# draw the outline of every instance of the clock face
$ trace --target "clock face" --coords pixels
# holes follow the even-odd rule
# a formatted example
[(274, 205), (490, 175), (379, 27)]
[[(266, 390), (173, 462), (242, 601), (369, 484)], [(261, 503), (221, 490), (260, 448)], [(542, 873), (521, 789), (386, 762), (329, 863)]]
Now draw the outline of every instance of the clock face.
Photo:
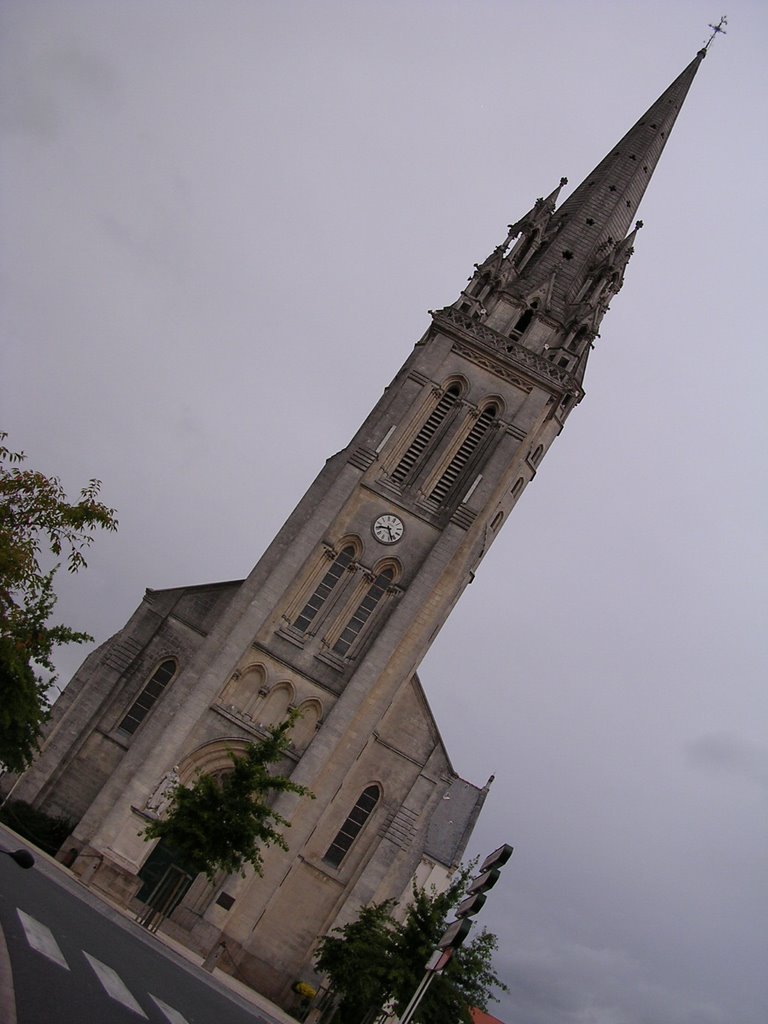
[(372, 529), (375, 538), (380, 542), (386, 544), (393, 544), (397, 542), (402, 538), (404, 531), (404, 524), (397, 516), (390, 514), (383, 514), (374, 521)]

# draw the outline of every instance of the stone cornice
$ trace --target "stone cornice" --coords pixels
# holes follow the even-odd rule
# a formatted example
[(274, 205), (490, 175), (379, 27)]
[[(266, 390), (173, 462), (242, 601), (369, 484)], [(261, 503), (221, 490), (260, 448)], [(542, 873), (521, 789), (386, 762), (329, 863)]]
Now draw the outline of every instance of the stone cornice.
[(581, 394), (581, 388), (571, 373), (512, 339), (473, 319), (452, 306), (432, 312), (434, 322), (465, 343), (469, 342), (486, 354), (493, 353), (500, 377), (508, 379), (511, 368), (515, 368), (525, 377), (544, 385), (547, 389), (563, 393)]

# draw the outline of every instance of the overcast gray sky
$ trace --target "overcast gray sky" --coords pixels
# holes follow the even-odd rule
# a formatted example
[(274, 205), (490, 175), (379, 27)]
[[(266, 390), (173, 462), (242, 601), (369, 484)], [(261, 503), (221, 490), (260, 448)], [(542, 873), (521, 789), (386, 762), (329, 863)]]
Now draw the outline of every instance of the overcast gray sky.
[[(2, 423), (36, 468), (59, 475), (71, 493), (94, 475), (121, 517), (119, 534), (98, 539), (87, 573), (61, 582), (60, 618), (103, 639), (122, 625), (146, 588), (244, 577), (329, 454), (343, 447), (426, 327), (426, 310), (446, 305), (514, 221), (567, 174), (571, 190), (691, 59), (722, 11), (701, 0), (607, 2), (251, 0), (0, 0)], [(585, 397), (423, 665), (422, 678), (457, 771), (478, 784), (497, 777), (471, 847), (482, 855), (506, 840), (517, 850), (480, 918), (500, 935), (499, 970), (511, 988), (494, 1012), (512, 1024), (765, 1024), (768, 1006), (766, 975), (766, 550), (766, 57), (768, 6), (757, 0), (730, 0), (729, 29), (702, 65), (640, 211), (646, 226), (589, 365)], [(76, 648), (58, 658), (65, 680), (82, 658)]]

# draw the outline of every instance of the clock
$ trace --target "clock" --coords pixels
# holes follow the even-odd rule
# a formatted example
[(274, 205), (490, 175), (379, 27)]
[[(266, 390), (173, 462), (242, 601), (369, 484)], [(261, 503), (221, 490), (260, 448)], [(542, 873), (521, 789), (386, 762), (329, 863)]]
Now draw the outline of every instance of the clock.
[(375, 538), (380, 542), (384, 544), (393, 544), (397, 542), (402, 538), (404, 531), (404, 525), (401, 519), (392, 514), (382, 514), (374, 522), (372, 526), (372, 531)]

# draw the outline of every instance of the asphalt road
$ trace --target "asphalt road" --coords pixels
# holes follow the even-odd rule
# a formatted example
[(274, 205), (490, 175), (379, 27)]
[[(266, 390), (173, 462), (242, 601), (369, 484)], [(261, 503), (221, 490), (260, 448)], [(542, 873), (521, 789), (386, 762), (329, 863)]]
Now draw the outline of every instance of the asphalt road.
[[(37, 855), (35, 867), (24, 871), (7, 856), (0, 856), (0, 923), (9, 955), (18, 1024), (136, 1024), (145, 1020), (158, 1024), (278, 1024), (276, 1019), (246, 1002), (202, 970), (168, 949), (135, 924), (104, 905), (58, 867)], [(2, 1001), (9, 987), (0, 985), (0, 1019), (7, 1024), (12, 1009)], [(0, 847), (13, 850), (21, 844), (0, 827)]]

